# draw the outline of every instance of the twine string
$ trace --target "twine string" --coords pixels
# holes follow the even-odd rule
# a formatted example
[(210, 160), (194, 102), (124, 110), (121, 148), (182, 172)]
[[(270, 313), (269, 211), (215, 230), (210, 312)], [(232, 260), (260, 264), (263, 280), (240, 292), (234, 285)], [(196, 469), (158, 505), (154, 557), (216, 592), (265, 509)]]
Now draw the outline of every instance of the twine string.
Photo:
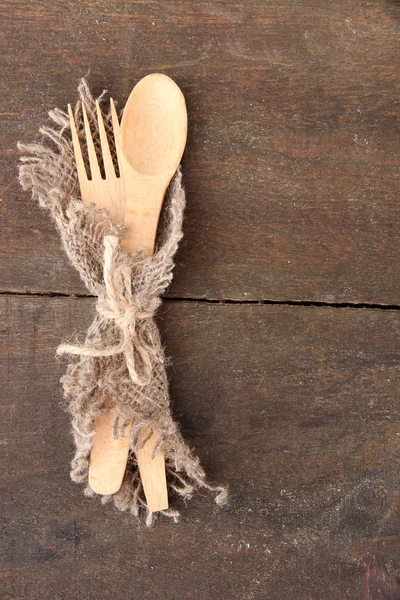
[(141, 320), (153, 318), (159, 301), (156, 297), (146, 302), (147, 306), (143, 307), (144, 301), (134, 297), (132, 290), (132, 277), (129, 265), (122, 263), (118, 265), (117, 252), (119, 241), (117, 235), (105, 235), (104, 240), (104, 285), (105, 293), (99, 296), (96, 306), (96, 311), (104, 320), (113, 322), (120, 331), (121, 342), (115, 346), (94, 347), (87, 344), (80, 345), (62, 344), (57, 348), (57, 354), (62, 355), (66, 354), (93, 357), (107, 357), (124, 354), (127, 368), (132, 382), (139, 386), (145, 386), (151, 381), (152, 373), (152, 366), (148, 346), (138, 333), (138, 325)]

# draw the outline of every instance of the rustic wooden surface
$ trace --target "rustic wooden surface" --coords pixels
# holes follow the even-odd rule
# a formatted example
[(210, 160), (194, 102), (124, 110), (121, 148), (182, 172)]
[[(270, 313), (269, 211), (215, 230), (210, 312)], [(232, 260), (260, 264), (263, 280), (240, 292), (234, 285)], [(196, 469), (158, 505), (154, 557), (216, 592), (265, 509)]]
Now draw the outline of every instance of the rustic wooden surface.
[[(397, 311), (305, 307), (213, 305), (188, 302), (166, 302), (158, 322), (174, 363), (171, 378), (174, 410), (187, 440), (193, 445), (213, 480), (229, 484), (232, 497), (227, 507), (219, 509), (205, 493), (184, 507), (180, 525), (161, 519), (153, 529), (138, 528), (133, 518), (83, 497), (79, 488), (68, 480), (69, 461), (73, 453), (68, 415), (59, 408), (59, 378), (64, 368), (54, 357), (54, 344), (89, 324), (93, 309), (92, 299), (6, 297), (0, 302), (4, 336), (2, 363), (8, 361), (0, 382), (4, 399), (1, 438), (5, 460), (1, 469), (1, 513), (5, 521), (5, 551), (1, 564), (6, 598), (95, 600), (99, 598), (136, 599), (284, 598), (311, 599), (400, 598), (400, 588), (395, 580), (400, 568), (399, 544), (400, 516), (397, 469), (400, 446), (400, 417), (396, 399), (400, 383), (398, 347), (399, 324)], [(378, 596), (376, 590), (384, 584), (396, 590), (390, 595)]]
[[(397, 304), (399, 300), (399, 211), (398, 194), (400, 167), (399, 103), (400, 91), (400, 3), (387, 0), (286, 0), (149, 2), (133, 1), (37, 1), (5, 0), (2, 4), (3, 36), (0, 45), (3, 68), (3, 166), (1, 170), (5, 191), (1, 206), (0, 285), (3, 290), (75, 293), (85, 291), (59, 250), (59, 241), (49, 221), (20, 190), (16, 180), (16, 141), (34, 139), (50, 108), (75, 100), (77, 81), (90, 70), (93, 89), (98, 93), (105, 87), (123, 104), (137, 79), (155, 70), (175, 78), (186, 96), (189, 114), (189, 142), (183, 163), (188, 199), (184, 240), (179, 253), (177, 274), (169, 294), (178, 297), (230, 298)], [(16, 251), (15, 238), (21, 242)]]
[[(0, 499), (1, 505), (0, 600), (192, 600), (345, 600), (400, 600), (400, 524), (398, 466), (400, 450), (399, 377), (399, 289), (400, 61), (400, 2), (396, 0), (282, 0), (224, 1), (58, 0), (3, 0), (0, 45), (2, 142), (1, 146), (0, 259), (0, 400)], [(182, 163), (188, 198), (184, 233), (173, 282), (159, 318), (162, 335), (174, 363), (170, 373), (174, 413), (213, 481), (230, 484), (230, 505), (218, 510), (208, 494), (198, 495), (183, 508), (180, 525), (161, 519), (151, 531), (109, 506), (87, 500), (69, 478), (69, 463), (73, 454), (69, 418), (62, 409), (59, 379), (65, 366), (54, 358), (57, 343), (88, 327), (94, 303), (67, 262), (50, 219), (18, 188), (16, 142), (34, 140), (48, 110), (74, 100), (78, 79), (89, 71), (92, 88), (97, 93), (106, 87), (122, 105), (139, 78), (156, 70), (173, 77), (185, 93), (189, 115), (189, 143)]]

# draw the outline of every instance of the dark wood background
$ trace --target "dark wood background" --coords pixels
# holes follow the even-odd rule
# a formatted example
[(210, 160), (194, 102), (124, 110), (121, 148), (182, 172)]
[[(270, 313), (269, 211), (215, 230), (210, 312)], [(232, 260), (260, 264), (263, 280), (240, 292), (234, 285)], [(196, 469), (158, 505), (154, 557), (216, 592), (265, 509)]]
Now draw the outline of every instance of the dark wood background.
[[(399, 340), (400, 34), (399, 0), (277, 0), (219, 1), (3, 0), (0, 47), (2, 107), (0, 277), (1, 344), (0, 381), (2, 418), (0, 423), (2, 546), (0, 569), (0, 598), (10, 600), (212, 600), (400, 600), (400, 520), (398, 474), (400, 448), (399, 381)], [(69, 462), (73, 452), (68, 415), (62, 410), (59, 380), (65, 366), (54, 358), (57, 343), (88, 327), (94, 304), (65, 258), (50, 220), (18, 186), (16, 142), (35, 140), (49, 109), (75, 101), (78, 79), (90, 70), (89, 80), (95, 94), (106, 88), (123, 105), (138, 78), (157, 70), (173, 77), (185, 93), (189, 114), (189, 143), (182, 163), (188, 203), (174, 280), (159, 316), (160, 328), (173, 364), (170, 374), (174, 413), (213, 481), (228, 483), (231, 491), (230, 505), (219, 510), (205, 493), (183, 506), (179, 525), (161, 518), (150, 531), (110, 506), (87, 500), (69, 479)]]

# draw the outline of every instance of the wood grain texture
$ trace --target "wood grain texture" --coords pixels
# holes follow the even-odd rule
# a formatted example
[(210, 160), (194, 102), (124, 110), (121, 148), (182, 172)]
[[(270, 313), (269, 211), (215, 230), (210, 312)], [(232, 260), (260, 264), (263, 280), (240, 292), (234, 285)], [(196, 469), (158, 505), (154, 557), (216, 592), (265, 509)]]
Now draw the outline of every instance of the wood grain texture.
[(83, 293), (84, 288), (62, 254), (57, 236), (48, 220), (19, 188), (16, 181), (17, 141), (34, 139), (48, 109), (75, 101), (77, 80), (91, 69), (90, 82), (97, 93), (105, 87), (123, 104), (135, 82), (150, 72), (159, 71), (171, 76), (184, 92), (189, 112), (189, 142), (183, 165), (188, 198), (184, 240), (179, 252), (175, 281), (168, 294), (177, 297), (301, 300), (395, 304), (399, 302), (399, 204), (400, 142), (399, 127), (400, 65), (398, 58), (400, 39), (400, 4), (395, 0), (323, 0), (185, 1), (171, 3), (155, 1), (39, 1), (5, 0), (2, 4), (2, 37), (0, 43), (2, 70), (2, 183), (0, 263), (0, 281), (2, 290)]
[(88, 326), (94, 306), (90, 299), (3, 297), (0, 304), (2, 328), (0, 378), (2, 394), (0, 494), (2, 519), (1, 598), (7, 600), (171, 599), (276, 600), (283, 598), (340, 600), (398, 598), (400, 514), (397, 469), (400, 447), (400, 422), (397, 398), (400, 381), (398, 347), (399, 317), (396, 311), (254, 305), (247, 306), (167, 301), (158, 321), (174, 365), (170, 372), (174, 411), (185, 436), (198, 453), (212, 480), (230, 484), (231, 504), (218, 510), (207, 495), (197, 496), (184, 508), (180, 525), (161, 519), (152, 530), (137, 526), (132, 518), (84, 497), (67, 475), (72, 452), (69, 416), (60, 409), (59, 378), (65, 368), (54, 358), (57, 342)]
[(33, 140), (49, 109), (75, 101), (78, 79), (90, 70), (90, 83), (96, 94), (106, 87), (123, 105), (136, 81), (153, 71), (169, 74), (184, 92), (189, 114), (189, 140), (182, 167), (188, 196), (184, 237), (178, 255), (174, 281), (158, 321), (173, 363), (170, 373), (174, 413), (213, 481), (230, 484), (231, 504), (218, 510), (209, 496), (196, 496), (184, 509), (179, 526), (161, 519), (153, 530), (138, 527), (132, 518), (84, 497), (67, 475), (73, 452), (69, 418), (61, 408), (59, 379), (65, 367), (54, 358), (56, 345), (89, 325), (94, 307), (91, 299), (3, 296), (0, 300), (1, 317), (0, 368), (0, 487), (1, 535), (0, 598), (7, 600), (159, 600), (279, 600), (286, 598), (301, 600), (400, 600), (398, 461), (400, 449), (398, 311), (172, 301), (177, 298), (258, 299), (393, 304), (399, 303), (399, 181), (400, 3), (396, 0), (285, 0), (221, 1), (61, 0), (3, 0), (0, 43), (2, 145), (0, 176), (0, 291), (82, 294), (86, 291), (65, 258), (53, 226), (17, 184), (17, 140)]

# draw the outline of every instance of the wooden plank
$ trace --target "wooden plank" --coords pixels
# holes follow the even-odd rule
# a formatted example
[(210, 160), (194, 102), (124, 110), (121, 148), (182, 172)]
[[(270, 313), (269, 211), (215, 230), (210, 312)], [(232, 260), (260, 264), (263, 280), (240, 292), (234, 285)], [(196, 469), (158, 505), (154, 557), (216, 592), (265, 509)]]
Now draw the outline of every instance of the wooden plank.
[(137, 79), (152, 71), (162, 71), (176, 80), (186, 96), (189, 113), (189, 143), (183, 163), (188, 199), (184, 240), (179, 252), (175, 279), (169, 295), (177, 297), (301, 300), (395, 304), (399, 302), (399, 209), (398, 194), (400, 143), (398, 120), (400, 85), (398, 51), (400, 40), (400, 4), (385, 0), (320, 2), (295, 0), (207, 2), (189, 0), (173, 3), (140, 0), (64, 2), (5, 0), (2, 7), (3, 127), (0, 280), (2, 290), (81, 293), (85, 290), (63, 255), (56, 235), (47, 219), (20, 190), (16, 181), (17, 141), (34, 139), (38, 126), (45, 121), (47, 109), (74, 101), (78, 79), (90, 69), (92, 86), (97, 93), (105, 87), (123, 104)]
[(7, 600), (145, 599), (252, 599), (281, 598), (343, 600), (383, 598), (378, 589), (386, 590), (385, 598), (398, 598), (400, 512), (397, 475), (400, 445), (400, 419), (397, 400), (400, 381), (398, 347), (399, 316), (397, 311), (253, 305), (249, 306), (167, 301), (159, 318), (163, 339), (174, 362), (170, 374), (174, 413), (213, 481), (230, 484), (231, 504), (218, 510), (207, 495), (196, 496), (183, 510), (180, 525), (161, 519), (151, 531), (137, 526), (132, 518), (84, 497), (67, 476), (72, 452), (68, 415), (60, 409), (59, 380), (64, 368), (54, 357), (56, 344), (88, 326), (94, 308), (91, 299), (7, 297), (0, 298), (2, 330), (0, 374), (2, 396), (0, 493), (2, 520), (1, 597)]

